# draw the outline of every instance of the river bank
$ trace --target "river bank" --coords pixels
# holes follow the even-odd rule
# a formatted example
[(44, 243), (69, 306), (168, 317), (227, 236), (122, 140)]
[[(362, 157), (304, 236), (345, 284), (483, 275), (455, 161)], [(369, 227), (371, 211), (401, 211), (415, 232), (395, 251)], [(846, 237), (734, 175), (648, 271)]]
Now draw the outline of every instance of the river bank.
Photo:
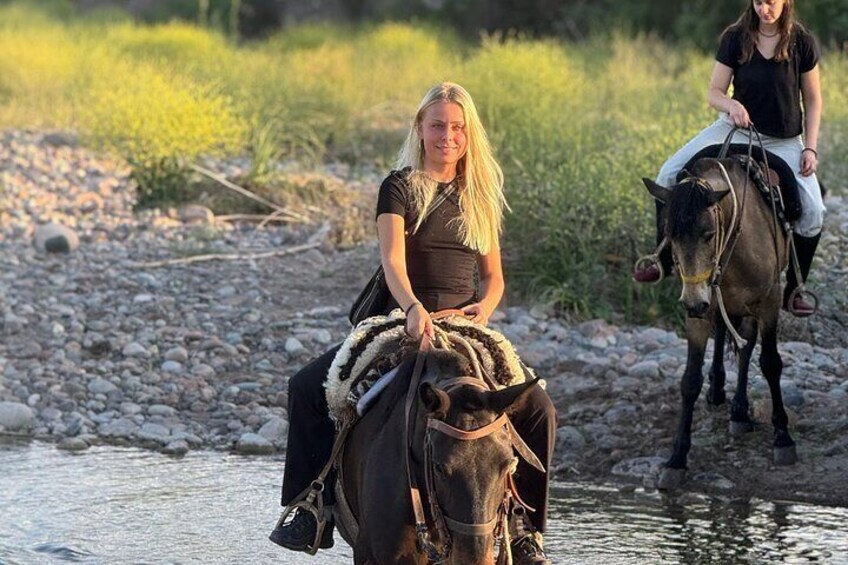
[[(374, 242), (343, 248), (334, 245), (328, 226), (241, 223), (216, 220), (206, 209), (133, 212), (134, 193), (127, 165), (78, 147), (71, 138), (27, 132), (4, 132), (0, 146), (0, 335), (0, 425), (5, 433), (47, 439), (64, 449), (82, 450), (99, 443), (140, 446), (178, 455), (197, 449), (230, 450), (243, 453), (275, 453), (285, 450), (287, 380), (301, 365), (347, 335), (346, 309), (378, 262)], [(614, 479), (651, 487), (660, 463), (668, 454), (679, 409), (678, 390), (686, 354), (685, 340), (669, 329), (619, 326), (600, 320), (572, 323), (537, 305), (509, 305), (494, 316), (492, 325), (509, 337), (525, 360), (546, 378), (560, 417), (556, 462), (559, 476), (568, 480), (599, 481)], [(813, 281), (822, 299), (821, 313), (806, 322), (782, 316), (783, 389), (801, 462), (791, 467), (775, 468), (771, 462), (768, 393), (758, 367), (752, 367), (751, 396), (761, 428), (741, 440), (727, 435), (727, 410), (708, 412), (702, 398), (696, 412), (687, 491), (848, 504), (843, 484), (848, 468), (848, 312), (844, 290), (848, 282), (848, 200), (831, 194), (826, 229)], [(373, 199), (379, 177), (358, 182), (355, 189), (364, 206)], [(65, 233), (70, 253), (45, 253), (52, 235)], [(735, 385), (734, 361), (728, 356), (728, 391)], [(336, 168), (321, 172), (344, 184), (344, 174)], [(197, 260), (208, 254), (228, 254), (228, 259)]]

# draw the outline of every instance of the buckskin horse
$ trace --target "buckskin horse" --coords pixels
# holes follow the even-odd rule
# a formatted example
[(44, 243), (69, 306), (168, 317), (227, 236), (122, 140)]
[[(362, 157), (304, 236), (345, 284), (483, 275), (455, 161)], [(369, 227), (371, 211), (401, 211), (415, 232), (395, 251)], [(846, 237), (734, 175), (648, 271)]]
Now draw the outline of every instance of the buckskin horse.
[(747, 391), (749, 364), (759, 334), (761, 338), (760, 368), (768, 384), (772, 402), (773, 444), (775, 464), (782, 465), (796, 463), (795, 444), (788, 431), (788, 420), (781, 395), (780, 380), (783, 364), (777, 348), (777, 324), (782, 295), (780, 277), (788, 262), (788, 237), (778, 222), (773, 209), (752, 185), (747, 167), (738, 159), (703, 158), (695, 162), (686, 178), (673, 187), (663, 187), (648, 179), (642, 179), (652, 196), (665, 204), (665, 236), (682, 281), (681, 301), (687, 313), (685, 325), (688, 348), (686, 367), (681, 382), (682, 410), (671, 456), (664, 466), (658, 482), (660, 489), (673, 489), (683, 481), (690, 447), (693, 410), (703, 384), (702, 368), (707, 341), (714, 329), (714, 353), (709, 375), (708, 404), (715, 406), (725, 403), (725, 373), (723, 362), (726, 334), (731, 331), (737, 346), (738, 382), (730, 407), (730, 430), (733, 435), (753, 430)]
[[(537, 380), (493, 390), (477, 377), (469, 357), (449, 348), (428, 351), (425, 343), (417, 353), (409, 354), (401, 364), (397, 375), (373, 406), (352, 428), (342, 453), (338, 484), (341, 489), (335, 512), (340, 533), (354, 549), (354, 563), (380, 565), (396, 564), (423, 565), (432, 562), (469, 565), (493, 565), (495, 535), (504, 534), (510, 497), (514, 491), (511, 477), (516, 461), (513, 449), (521, 453), (527, 446), (518, 447), (506, 414), (520, 405)], [(356, 521), (346, 523), (338, 508), (344, 503)], [(502, 537), (501, 545), (508, 542), (508, 537)], [(425, 486), (420, 493), (416, 485)]]

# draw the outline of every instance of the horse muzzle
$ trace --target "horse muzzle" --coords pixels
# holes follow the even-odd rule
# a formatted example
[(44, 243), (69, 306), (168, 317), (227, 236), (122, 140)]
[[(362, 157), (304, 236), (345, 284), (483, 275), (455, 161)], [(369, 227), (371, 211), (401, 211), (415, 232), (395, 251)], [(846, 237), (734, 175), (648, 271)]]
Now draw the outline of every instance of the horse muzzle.
[(692, 303), (683, 302), (688, 317), (699, 319), (705, 318), (709, 310), (710, 302), (703, 300)]

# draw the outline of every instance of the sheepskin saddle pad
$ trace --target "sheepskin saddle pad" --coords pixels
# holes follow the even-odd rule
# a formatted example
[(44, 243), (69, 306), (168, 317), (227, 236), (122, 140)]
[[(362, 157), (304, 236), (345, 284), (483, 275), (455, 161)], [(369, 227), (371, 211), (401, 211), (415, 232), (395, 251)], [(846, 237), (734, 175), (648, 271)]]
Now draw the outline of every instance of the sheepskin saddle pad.
[[(342, 424), (355, 421), (373, 401), (377, 389), (381, 390), (391, 380), (405, 353), (410, 349), (403, 344), (409, 340), (405, 332), (406, 317), (401, 310), (396, 309), (388, 315), (371, 317), (361, 321), (347, 337), (333, 360), (325, 386), (330, 415), (337, 422)], [(449, 316), (434, 321), (437, 333), (434, 346), (449, 346), (439, 336), (456, 336), (468, 343), (476, 354), (481, 369), (491, 376), (500, 387), (522, 383), (527, 377), (534, 378), (532, 371), (522, 363), (510, 342), (499, 332), (472, 322), (461, 316)], [(464, 354), (468, 353), (462, 348), (454, 348)], [(375, 390), (369, 395), (372, 385)]]

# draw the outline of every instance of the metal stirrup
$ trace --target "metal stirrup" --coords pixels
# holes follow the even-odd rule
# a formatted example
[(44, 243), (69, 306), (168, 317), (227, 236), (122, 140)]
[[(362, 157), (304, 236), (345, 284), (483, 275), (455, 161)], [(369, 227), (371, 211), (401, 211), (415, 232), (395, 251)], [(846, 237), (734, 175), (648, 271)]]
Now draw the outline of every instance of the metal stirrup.
[(646, 264), (652, 264), (656, 265), (659, 271), (660, 275), (658, 279), (649, 284), (657, 284), (663, 280), (666, 274), (659, 256), (662, 251), (667, 244), (668, 239), (664, 237), (653, 253), (640, 257), (634, 264), (634, 270), (640, 270), (641, 267)]

